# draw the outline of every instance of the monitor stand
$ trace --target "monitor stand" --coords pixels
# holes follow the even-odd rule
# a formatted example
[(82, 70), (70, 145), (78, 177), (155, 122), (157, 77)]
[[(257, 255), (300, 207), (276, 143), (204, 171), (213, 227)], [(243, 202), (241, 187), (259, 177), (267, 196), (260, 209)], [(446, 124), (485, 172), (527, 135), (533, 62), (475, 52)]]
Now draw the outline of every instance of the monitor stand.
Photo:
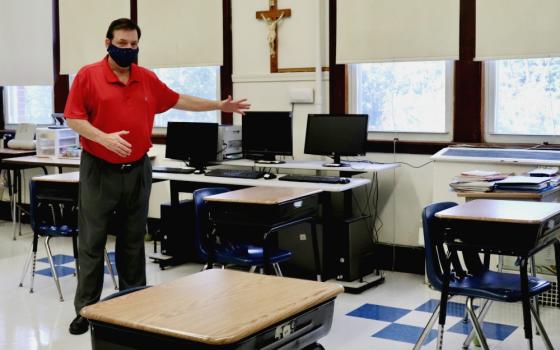
[(340, 158), (340, 155), (333, 155), (332, 158), (333, 158), (333, 162), (329, 163), (324, 163), (323, 166), (326, 167), (332, 167), (336, 168), (343, 167), (349, 167), (350, 165), (350, 164), (342, 162)]
[(282, 160), (271, 160), (259, 159), (261, 160), (256, 160), (255, 163), (260, 164), (282, 164), (286, 162)]
[(255, 163), (260, 164), (282, 164), (286, 162), (282, 160), (276, 160), (276, 158), (275, 154), (260, 154), (259, 156), (258, 154), (259, 159), (255, 160)]

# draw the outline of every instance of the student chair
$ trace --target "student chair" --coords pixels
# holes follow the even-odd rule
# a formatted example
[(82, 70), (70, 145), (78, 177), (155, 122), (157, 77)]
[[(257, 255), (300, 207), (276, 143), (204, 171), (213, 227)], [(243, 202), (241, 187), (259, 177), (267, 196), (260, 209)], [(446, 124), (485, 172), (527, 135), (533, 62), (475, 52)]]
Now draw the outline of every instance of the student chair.
[[(55, 266), (50, 245), (50, 240), (55, 237), (68, 237), (72, 238), (73, 244), (73, 252), (77, 274), (79, 270), (77, 247), (78, 230), (77, 225), (77, 217), (78, 209), (76, 200), (77, 198), (77, 193), (72, 193), (54, 186), (40, 190), (37, 181), (30, 181), (30, 222), (33, 233), (32, 247), (23, 269), (19, 285), (21, 288), (30, 263), (32, 262), (32, 267), (30, 287), (30, 293), (33, 293), (34, 280), (36, 268), (38, 237), (45, 237), (44, 243), (52, 275), (58, 291), (60, 301), (64, 301), (62, 294), (58, 275)], [(104, 255), (109, 271), (112, 276), (115, 289), (117, 288), (113, 270), (106, 249)]]
[[(449, 299), (453, 296), (466, 296), (466, 307), (472, 323), (473, 329), (463, 344), (463, 348), (467, 349), (476, 333), (483, 349), (489, 349), (481, 327), (481, 323), (487, 313), (492, 301), (511, 302), (518, 302), (522, 300), (520, 274), (514, 274), (490, 271), (485, 264), (477, 264), (474, 255), (479, 255), (468, 251), (462, 255), (463, 259), (463, 264), (456, 250), (447, 250), (444, 244), (443, 237), (446, 229), (435, 215), (438, 212), (457, 205), (452, 202), (441, 202), (427, 206), (423, 211), (422, 216), (424, 236), (426, 271), (429, 282), (437, 290), (441, 292), (444, 282), (444, 267), (450, 264)], [(438, 331), (437, 348), (442, 349), (443, 329), (446, 313), (447, 294), (445, 296), (435, 310), (414, 347), (414, 349), (420, 349), (427, 335), (430, 331), (439, 315), (440, 323)], [(551, 286), (549, 281), (529, 276), (529, 295), (533, 297), (549, 290)], [(547, 349), (552, 350), (553, 348), (535, 308), (532, 304), (530, 308)], [(477, 316), (474, 310), (473, 303), (474, 298), (480, 298), (485, 300)]]
[[(249, 267), (251, 272), (255, 271), (257, 267), (264, 267), (264, 260), (263, 247), (256, 245), (225, 241), (214, 244), (214, 260), (219, 264)], [(193, 198), (195, 210), (195, 233), (194, 238), (197, 255), (204, 261), (208, 261), (207, 247), (210, 239), (216, 239), (216, 237), (211, 237), (211, 227), (208, 207), (204, 199), (207, 196), (228, 192), (230, 189), (219, 187), (213, 188), (205, 188), (199, 189), (193, 192)], [(283, 276), (279, 264), (289, 259), (292, 254), (290, 251), (277, 249), (270, 252), (269, 259), (277, 276)], [(207, 264), (204, 269), (208, 268)]]

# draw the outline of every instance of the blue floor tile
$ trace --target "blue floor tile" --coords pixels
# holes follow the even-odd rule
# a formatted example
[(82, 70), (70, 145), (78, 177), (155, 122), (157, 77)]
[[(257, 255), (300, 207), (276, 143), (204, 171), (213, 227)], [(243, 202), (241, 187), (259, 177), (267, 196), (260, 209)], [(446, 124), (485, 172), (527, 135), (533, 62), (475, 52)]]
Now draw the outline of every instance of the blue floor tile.
[[(415, 344), (419, 337), (422, 332), (423, 328), (395, 323), (393, 323), (374, 334), (372, 337), (380, 338), (413, 344)], [(437, 337), (437, 331), (431, 330), (424, 341), (424, 345), (427, 344)]]
[[(59, 278), (71, 275), (75, 272), (75, 269), (73, 268), (68, 267), (64, 266), (55, 266), (56, 271)], [(47, 268), (39, 270), (36, 271), (36, 274), (45, 276), (52, 277), (52, 275), (50, 267)]]
[[(74, 257), (68, 255), (58, 254), (53, 256), (53, 261), (55, 265), (63, 265), (74, 261)], [(45, 258), (37, 259), (38, 262), (49, 263), (48, 258), (49, 257), (43, 257)]]
[(347, 314), (347, 316), (359, 317), (364, 318), (382, 321), (390, 322), (394, 322), (410, 312), (410, 310), (398, 308), (379, 305), (371, 304), (365, 304), (360, 307), (354, 310)]
[[(447, 315), (450, 316), (460, 317), (464, 317), (466, 309), (465, 304), (454, 302), (448, 302), (447, 307)], [(422, 311), (424, 312), (433, 313), (439, 302), (440, 301), (435, 299), (431, 299), (414, 310), (418, 311)], [(475, 309), (479, 307), (475, 306)]]
[[(484, 335), (489, 339), (499, 340), (502, 341), (514, 332), (518, 328), (515, 326), (507, 325), (488, 322), (484, 322), (482, 326)], [(448, 330), (450, 332), (468, 335), (472, 328), (470, 321), (468, 323), (464, 323), (461, 321), (456, 324)]]

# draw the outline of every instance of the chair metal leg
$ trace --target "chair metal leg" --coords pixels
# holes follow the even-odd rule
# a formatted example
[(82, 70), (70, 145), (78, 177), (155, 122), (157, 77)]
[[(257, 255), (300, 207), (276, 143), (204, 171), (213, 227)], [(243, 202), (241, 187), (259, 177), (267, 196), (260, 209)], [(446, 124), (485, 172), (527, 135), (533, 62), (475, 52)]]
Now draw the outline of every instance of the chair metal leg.
[(467, 324), (469, 319), (469, 315), (467, 310), (465, 309), (462, 321), (465, 324)]
[(62, 294), (58, 276), (56, 272), (56, 271), (49, 242), (51, 237), (46, 237), (44, 244), (47, 251), (47, 254), (51, 269), (51, 272), (53, 276), (55, 283), (56, 286), (58, 290), (59, 296), (61, 302), (64, 301)]
[(33, 245), (32, 245), (29, 253), (27, 258), (26, 259), (23, 270), (21, 276), (19, 287), (23, 287), (23, 283), (25, 276), (26, 275), (33, 255)]
[(435, 322), (438, 319), (440, 308), (439, 302), (427, 323), (416, 343), (413, 348), (413, 350), (419, 350), (422, 346), (427, 336), (430, 332)]
[(443, 341), (444, 331), (444, 327), (443, 325), (439, 325), (438, 330), (437, 342), (436, 349), (441, 350), (443, 349)]
[[(481, 306), (478, 317), (477, 319), (479, 323), (482, 323), (487, 314), (488, 310), (489, 310), (492, 303), (493, 302), (489, 300), (485, 300), (483, 305)], [(462, 348), (466, 350), (470, 345), (475, 336), (475, 332), (474, 328), (473, 328), (465, 340), (463, 344)]]
[(254, 265), (250, 267), (249, 272), (250, 273), (254, 273), (256, 270), (257, 266), (255, 265)]
[(530, 305), (531, 312), (533, 315), (537, 328), (539, 331), (544, 343), (547, 350), (554, 350), (554, 349), (549, 338), (545, 329), (540, 319), (540, 317), (537, 310), (534, 305)]
[(471, 321), (475, 330), (481, 345), (484, 350), (489, 350), (489, 348), (485, 337), (483, 333), (482, 328), (476, 316), (473, 306), (473, 298), (469, 297), (468, 297), (466, 302), (466, 306), (471, 318)]
[(280, 277), (284, 277), (283, 276), (282, 272), (278, 263), (273, 263), (272, 265), (276, 275)]
[(115, 290), (119, 290), (118, 285), (116, 281), (114, 271), (110, 260), (106, 249), (104, 249), (104, 254), (108, 270), (110, 274), (114, 287)]
[(34, 281), (35, 274), (36, 268), (36, 261), (37, 255), (36, 251), (33, 251), (32, 266), (32, 271), (30, 279), (30, 293), (33, 293)]

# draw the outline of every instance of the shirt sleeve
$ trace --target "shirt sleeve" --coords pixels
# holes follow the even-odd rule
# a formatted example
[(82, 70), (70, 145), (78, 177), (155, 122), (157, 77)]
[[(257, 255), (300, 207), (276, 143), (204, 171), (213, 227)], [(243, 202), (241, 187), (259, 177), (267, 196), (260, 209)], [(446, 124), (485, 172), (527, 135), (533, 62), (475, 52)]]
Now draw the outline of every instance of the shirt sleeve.
[(158, 114), (162, 113), (168, 110), (173, 107), (177, 104), (179, 98), (179, 94), (171, 89), (164, 83), (156, 77), (152, 82), (153, 88), (153, 92), (155, 97), (156, 105), (156, 109), (155, 113)]
[(88, 110), (86, 100), (87, 93), (86, 92), (86, 86), (84, 76), (82, 72), (79, 72), (76, 76), (71, 87), (67, 101), (65, 106), (64, 113), (65, 118), (72, 119), (88, 119), (89, 115), (87, 111)]

